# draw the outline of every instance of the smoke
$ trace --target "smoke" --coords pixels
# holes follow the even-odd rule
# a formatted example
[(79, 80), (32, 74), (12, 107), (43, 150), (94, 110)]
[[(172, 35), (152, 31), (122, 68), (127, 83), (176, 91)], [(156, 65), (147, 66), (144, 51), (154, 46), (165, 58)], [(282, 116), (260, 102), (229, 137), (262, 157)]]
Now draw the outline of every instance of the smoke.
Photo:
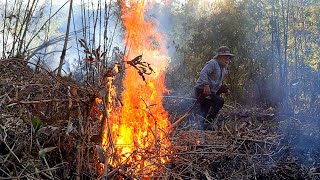
[[(67, 75), (78, 69), (76, 63), (86, 64), (83, 62), (84, 56), (83, 49), (79, 46), (78, 41), (80, 39), (85, 39), (90, 47), (88, 48), (96, 49), (101, 44), (101, 51), (109, 50), (107, 56), (109, 59), (112, 55), (112, 49), (115, 47), (119, 47), (123, 50), (124, 45), (122, 41), (121, 25), (117, 14), (118, 10), (116, 4), (108, 4), (108, 9), (104, 9), (104, 3), (101, 8), (101, 19), (98, 13), (98, 2), (87, 3), (83, 4), (79, 1), (75, 1), (73, 4), (73, 12), (70, 27), (70, 31), (68, 45), (65, 58), (65, 62), (63, 66), (63, 75)], [(59, 64), (61, 53), (63, 47), (64, 37), (67, 26), (67, 20), (69, 8), (69, 4), (65, 2), (56, 2), (52, 1), (52, 7), (50, 1), (40, 0), (36, 5), (34, 13), (26, 34), (26, 44), (32, 39), (32, 40), (27, 50), (28, 55), (35, 53), (30, 60), (32, 63), (36, 63), (40, 58), (43, 66), (51, 70), (55, 70)], [(15, 13), (13, 5), (19, 5), (20, 1), (16, 2), (12, 0), (8, 0), (6, 10), (6, 15)], [(13, 43), (13, 36), (9, 33), (5, 31), (5, 40), (8, 36), (6, 47), (8, 52)], [(109, 15), (108, 23), (106, 33), (105, 32), (105, 18), (104, 20), (105, 11), (108, 11)], [(0, 1), (1, 6), (0, 10), (4, 18), (5, 10), (4, 8), (5, 0)], [(12, 16), (11, 26), (15, 27), (15, 20), (16, 16)], [(27, 7), (26, 1), (21, 1), (23, 15), (23, 8)], [(0, 38), (0, 47), (3, 51), (3, 40)], [(8, 18), (6, 21), (6, 26), (10, 27)], [(47, 35), (48, 37), (49, 45), (45, 41)], [(40, 32), (37, 36), (33, 37), (36, 32)], [(105, 45), (103, 39), (108, 39)], [(86, 8), (84, 14), (83, 8)]]
[[(163, 105), (170, 115), (170, 119), (174, 121), (189, 111), (192, 107), (196, 100), (193, 96), (193, 89), (184, 88), (182, 89), (177, 88), (172, 84), (177, 84), (176, 79), (171, 78), (177, 71), (180, 66), (182, 59), (177, 58), (176, 48), (177, 44), (175, 42), (176, 37), (174, 37), (174, 25), (173, 18), (175, 15), (173, 14), (174, 8), (180, 5), (180, 1), (173, 0), (168, 2), (164, 3), (164, 1), (154, 2), (152, 8), (148, 10), (146, 18), (151, 18), (155, 23), (156, 29), (160, 32), (162, 39), (166, 44), (165, 50), (170, 58), (169, 64), (166, 68), (166, 85), (170, 93), (164, 95)], [(199, 120), (200, 116), (196, 113), (197, 111), (193, 109), (190, 115), (182, 122), (180, 126), (190, 129), (202, 129), (202, 123), (198, 123), (204, 120)]]
[[(320, 81), (317, 77), (320, 75), (319, 71), (311, 68), (308, 64), (301, 62), (301, 65), (296, 68), (290, 63), (299, 58), (292, 56), (290, 60), (288, 60), (288, 70), (283, 75), (283, 81), (279, 75), (278, 65), (273, 74), (269, 70), (264, 73), (258, 73), (248, 79), (247, 83), (245, 84), (244, 88), (248, 96), (249, 101), (254, 104), (277, 108), (278, 114), (276, 118), (279, 124), (277, 128), (279, 133), (283, 137), (281, 145), (284, 147), (280, 158), (287, 157), (292, 157), (304, 166), (311, 167), (320, 163), (319, 159), (320, 151), (320, 109), (319, 98), (320, 96), (318, 84)], [(259, 58), (267, 62), (271, 62), (274, 60), (269, 56), (260, 56)], [(262, 62), (261, 64), (265, 64), (266, 70), (269, 63)], [(257, 53), (253, 53), (250, 57), (255, 57)], [(300, 76), (293, 76), (298, 73)], [(258, 49), (258, 47), (254, 47), (253, 48)]]
[[(320, 154), (320, 128), (319, 103), (315, 102), (312, 97), (316, 95), (316, 92), (312, 90), (314, 88), (312, 84), (304, 82), (307, 80), (298, 79), (300, 80), (294, 80), (290, 83), (288, 88), (284, 89), (284, 93), (289, 97), (283, 99), (286, 101), (280, 102), (281, 106), (279, 108), (279, 116), (281, 120), (281, 123), (279, 127), (279, 131), (284, 135), (284, 142), (288, 143), (289, 149), (293, 156), (297, 158), (299, 161), (308, 166), (312, 166), (315, 163), (320, 163), (318, 158)], [(304, 83), (309, 84), (308, 86), (305, 86)], [(313, 75), (308, 75), (311, 77)]]
[(155, 27), (160, 34), (163, 39), (162, 39), (165, 43), (166, 45), (165, 50), (169, 57), (173, 57), (175, 53), (175, 50), (174, 45), (172, 40), (173, 38), (171, 33), (173, 28), (172, 16), (173, 16), (172, 12), (172, 8), (173, 8), (172, 2), (168, 3), (158, 2), (159, 3), (154, 2), (152, 8), (146, 13), (147, 17), (145, 18), (151, 18), (155, 23)]

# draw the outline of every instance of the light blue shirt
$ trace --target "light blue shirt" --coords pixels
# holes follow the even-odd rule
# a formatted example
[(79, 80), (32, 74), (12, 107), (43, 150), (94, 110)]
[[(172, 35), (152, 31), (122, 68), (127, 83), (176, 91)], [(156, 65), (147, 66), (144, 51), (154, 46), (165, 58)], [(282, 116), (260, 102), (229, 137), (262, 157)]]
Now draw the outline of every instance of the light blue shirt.
[(211, 60), (207, 62), (207, 63), (201, 71), (199, 77), (196, 82), (195, 85), (196, 88), (203, 89), (204, 87), (204, 85), (209, 85), (210, 88), (213, 93), (215, 93), (218, 91), (222, 84), (222, 81), (224, 77), (226, 72), (225, 68), (221, 67), (216, 59), (211, 59)]

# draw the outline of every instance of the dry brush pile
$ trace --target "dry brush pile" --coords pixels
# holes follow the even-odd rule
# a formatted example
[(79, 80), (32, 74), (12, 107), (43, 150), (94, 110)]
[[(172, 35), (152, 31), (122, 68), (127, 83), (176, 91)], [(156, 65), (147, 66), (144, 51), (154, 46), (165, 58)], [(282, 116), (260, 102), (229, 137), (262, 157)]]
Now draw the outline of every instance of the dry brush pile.
[[(273, 158), (281, 151), (281, 147), (280, 143), (281, 137), (276, 133), (274, 115), (273, 109), (263, 110), (260, 109), (242, 110), (229, 107), (224, 109), (218, 118), (217, 116), (216, 122), (211, 122), (213, 130), (204, 131), (198, 130), (177, 130), (175, 137), (175, 152), (177, 154), (173, 161), (175, 168), (175, 175), (181, 179), (244, 179), (253, 179), (264, 170), (270, 168), (274, 162)], [(195, 115), (193, 118), (197, 118)]]
[(20, 59), (8, 59), (0, 61), (0, 109), (0, 179), (74, 179), (78, 177), (97, 177), (99, 166), (92, 152), (96, 144), (92, 139), (99, 129), (100, 125), (99, 121), (92, 118), (91, 113), (94, 112), (92, 96), (87, 89), (83, 88), (70, 78), (59, 77), (40, 67), (36, 67), (37, 72), (30, 68)]
[[(214, 122), (210, 122), (210, 130), (202, 131), (201, 117), (195, 113), (188, 116), (185, 121), (180, 124), (173, 137), (173, 155), (170, 168), (167, 173), (171, 173), (172, 178), (183, 179), (277, 179), (320, 179), (320, 172), (319, 147), (319, 126), (312, 127), (307, 122), (303, 122), (296, 118), (286, 116), (282, 118), (274, 108), (248, 108), (240, 106), (236, 107), (226, 105), (218, 115)], [(311, 134), (309, 142), (304, 139), (301, 141), (306, 141), (304, 145), (297, 144), (295, 139), (303, 134), (301, 131)], [(307, 156), (304, 154), (313, 154), (313, 159), (311, 159), (308, 166), (303, 159)], [(176, 105), (185, 103), (178, 102), (183, 100), (175, 100)], [(313, 146), (306, 150), (306, 146)], [(300, 150), (297, 154), (297, 149)]]
[[(95, 153), (100, 144), (101, 124), (96, 114), (95, 96), (91, 89), (79, 84), (71, 79), (58, 77), (43, 69), (37, 73), (18, 59), (1, 60), (0, 69), (0, 179), (101, 179), (102, 167), (98, 161), (100, 154)], [(282, 121), (276, 118), (276, 110), (271, 108), (266, 109), (258, 108), (233, 107), (226, 105), (212, 124), (212, 130), (205, 131), (194, 128), (189, 124), (199, 123), (199, 116), (192, 114), (171, 132), (172, 146), (169, 163), (161, 166), (161, 171), (153, 173), (156, 179), (319, 179), (319, 160), (315, 161), (311, 167), (307, 167), (302, 164), (290, 154), (285, 134), (277, 129)], [(142, 175), (126, 173), (125, 168), (118, 167), (116, 171), (112, 171), (105, 174), (110, 179), (138, 179)], [(180, 118), (171, 113), (172, 122)]]

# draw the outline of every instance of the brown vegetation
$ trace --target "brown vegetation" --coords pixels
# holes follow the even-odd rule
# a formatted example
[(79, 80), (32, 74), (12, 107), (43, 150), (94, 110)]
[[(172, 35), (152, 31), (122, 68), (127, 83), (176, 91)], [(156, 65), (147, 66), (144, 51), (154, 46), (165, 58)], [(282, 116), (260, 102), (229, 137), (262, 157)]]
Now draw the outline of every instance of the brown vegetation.
[[(19, 59), (1, 60), (1, 89), (0, 158), (1, 163), (0, 168), (1, 179), (50, 179), (101, 178), (99, 160), (104, 155), (99, 152), (100, 140), (94, 140), (100, 132), (100, 121), (89, 111), (94, 112), (91, 99), (92, 95), (85, 86), (76, 83), (70, 79), (58, 77), (44, 70), (38, 73), (20, 63)], [(258, 179), (262, 178), (269, 179), (296, 179), (303, 178), (315, 179), (319, 178), (319, 169), (317, 165), (308, 169), (300, 165), (287, 150), (288, 144), (280, 143), (284, 138), (284, 134), (279, 134), (277, 127), (281, 121), (275, 118), (275, 110), (271, 108), (267, 109), (247, 109), (243, 107), (234, 107), (226, 105), (217, 119), (216, 123), (212, 123), (215, 131), (203, 131), (189, 128), (190, 122), (181, 122), (172, 133), (172, 152), (169, 156), (170, 162), (159, 165), (159, 171), (154, 172), (152, 176), (162, 179)], [(127, 171), (129, 165), (123, 164), (123, 166), (115, 167), (104, 175), (112, 179), (127, 178), (141, 178), (146, 175), (142, 172), (137, 174)], [(68, 86), (77, 89), (77, 93), (73, 90), (68, 92)], [(172, 116), (172, 121), (176, 120)]]

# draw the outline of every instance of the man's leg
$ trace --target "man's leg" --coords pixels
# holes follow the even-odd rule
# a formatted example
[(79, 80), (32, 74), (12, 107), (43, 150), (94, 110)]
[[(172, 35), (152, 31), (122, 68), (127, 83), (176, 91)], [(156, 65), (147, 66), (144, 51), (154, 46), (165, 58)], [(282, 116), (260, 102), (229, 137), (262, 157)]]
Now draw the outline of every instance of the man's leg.
[(224, 103), (224, 99), (221, 97), (215, 94), (212, 94), (211, 97), (210, 104), (212, 108), (211, 108), (209, 113), (207, 117), (208, 120), (209, 118), (212, 122), (216, 116), (219, 112), (222, 107), (223, 107)]
[(200, 102), (201, 116), (204, 118), (206, 118), (208, 114), (210, 107), (211, 107), (209, 103), (203, 102), (201, 104)]
[(209, 110), (210, 106), (210, 104), (208, 104), (205, 100), (203, 92), (203, 89), (201, 89), (195, 88), (195, 96), (197, 100), (197, 102), (200, 108), (200, 110), (199, 114), (203, 117), (205, 118)]
[(197, 99), (199, 107), (199, 114), (202, 118), (201, 117), (201, 122), (199, 122), (204, 129), (208, 129), (207, 126), (206, 118), (208, 114), (208, 112), (211, 106), (210, 102), (205, 97), (203, 93), (203, 89), (200, 89), (196, 88), (195, 91), (195, 95)]

